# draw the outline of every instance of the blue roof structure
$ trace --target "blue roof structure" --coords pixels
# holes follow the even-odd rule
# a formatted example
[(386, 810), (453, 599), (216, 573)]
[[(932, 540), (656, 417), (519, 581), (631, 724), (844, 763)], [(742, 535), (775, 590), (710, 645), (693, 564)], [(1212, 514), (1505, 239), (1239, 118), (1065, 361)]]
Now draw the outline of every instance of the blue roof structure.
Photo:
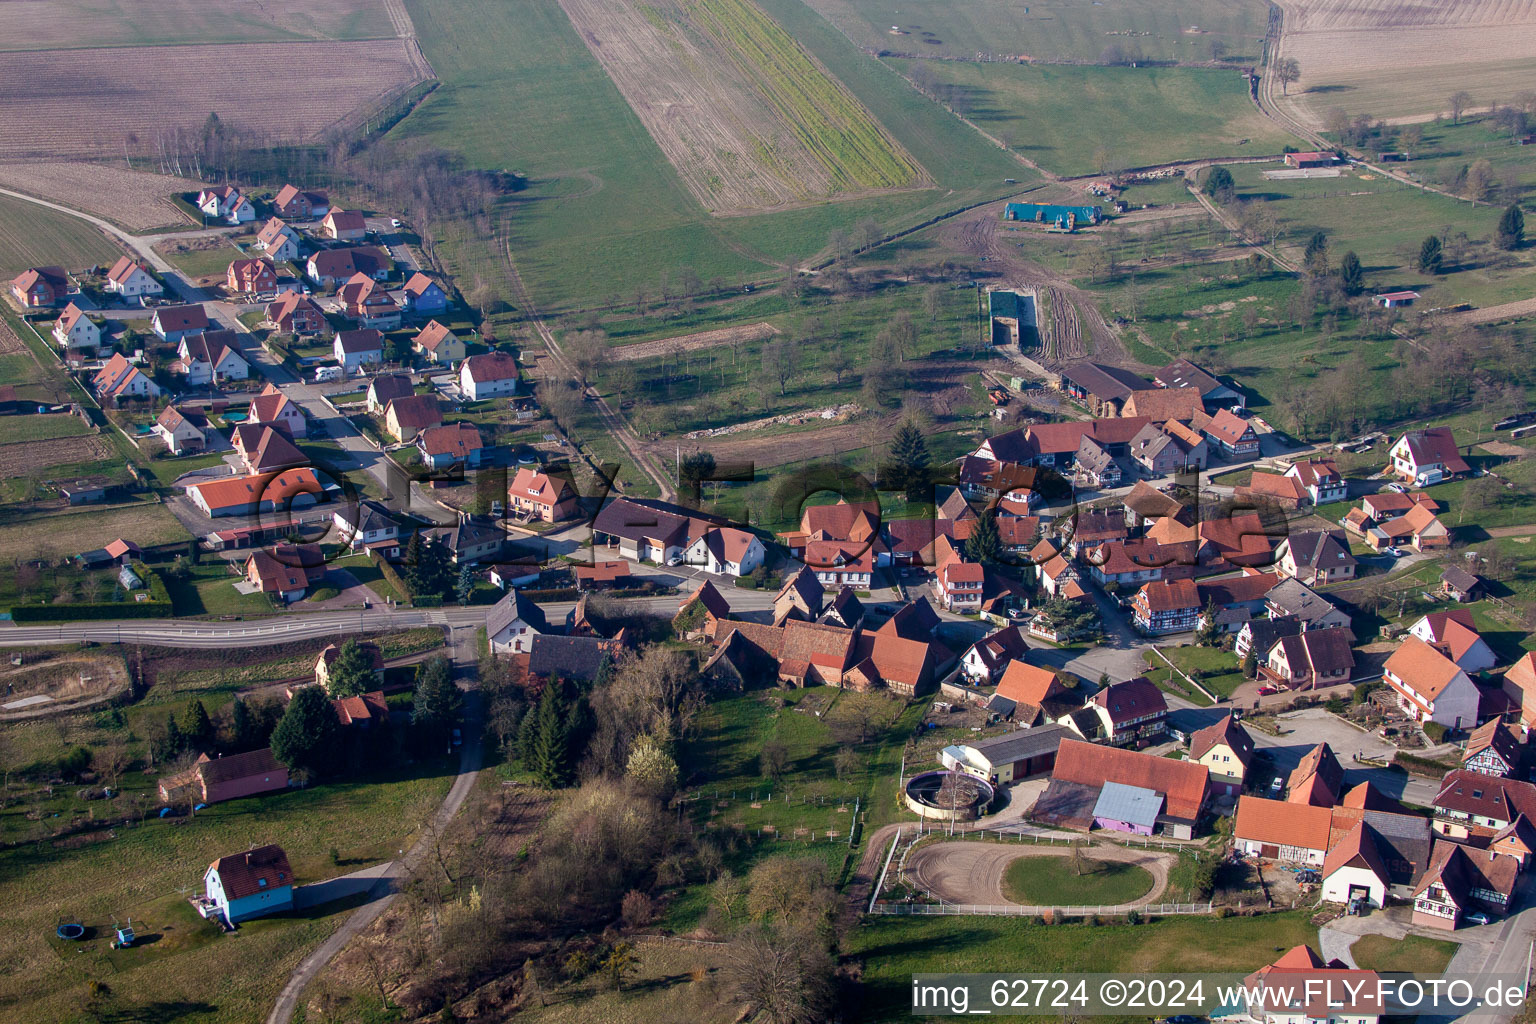
[(1051, 224), (1059, 228), (1069, 229), (1083, 224), (1094, 225), (1099, 223), (1103, 215), (1102, 206), (1076, 206), (1028, 203), (1007, 203), (1004, 212), (1004, 219), (1012, 221), (1032, 221)]
[(1163, 797), (1152, 790), (1106, 780), (1101, 790), (1093, 812), (1093, 817), (1149, 828), (1153, 827), (1164, 803)]

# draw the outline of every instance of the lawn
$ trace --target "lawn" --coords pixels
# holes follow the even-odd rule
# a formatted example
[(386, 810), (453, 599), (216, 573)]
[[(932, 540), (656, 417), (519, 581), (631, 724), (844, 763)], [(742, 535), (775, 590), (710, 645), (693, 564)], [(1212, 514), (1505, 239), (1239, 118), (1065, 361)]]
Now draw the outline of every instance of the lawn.
[(1094, 860), (1090, 853), (1082, 861), (1081, 872), (1069, 854), (1059, 857), (1021, 857), (1011, 862), (1005, 871), (1003, 882), (1004, 894), (1013, 902), (1027, 906), (1109, 906), (1131, 902), (1147, 894), (1152, 889), (1153, 879), (1149, 872), (1136, 865), (1120, 862)]
[(1363, 969), (1385, 972), (1403, 972), (1434, 975), (1442, 973), (1459, 948), (1458, 943), (1415, 935), (1409, 935), (1396, 939), (1381, 934), (1370, 934), (1357, 939), (1351, 947), (1351, 953), (1356, 963)]
[[(982, 52), (1006, 61), (1016, 55), (1087, 62), (1103, 60), (1110, 45), (1117, 45), (1126, 56), (1162, 61), (1206, 61), (1219, 54), (1256, 63), (1261, 52), (1266, 23), (1264, 6), (1250, 0), (1123, 0), (1115, 3), (1024, 5), (998, 0), (973, 0), (898, 8), (873, 0), (810, 0), (812, 4), (863, 47), (929, 56), (973, 59)], [(890, 32), (894, 20), (901, 34)]]
[(974, 917), (865, 917), (846, 937), (845, 951), (862, 965), (862, 997), (854, 1001), (856, 1021), (889, 1022), (911, 1019), (911, 977), (918, 973), (962, 973), (1022, 969), (1038, 972), (1098, 972), (1251, 971), (1271, 962), (1296, 944), (1317, 945), (1317, 928), (1308, 921), (1311, 912), (1303, 911), (1244, 918), (1175, 917), (1136, 926), (1043, 925), (1016, 918)]
[(72, 271), (114, 262), (121, 252), (97, 229), (77, 218), (6, 196), (0, 196), (0, 271), (7, 279), (31, 267), (57, 265)]
[[(47, 440), (56, 438), (80, 436), (93, 432), (78, 416), (66, 414), (7, 416), (0, 419), (0, 444)], [(29, 366), (36, 370), (29, 357), (23, 356)]]
[[(83, 1001), (88, 980), (108, 976), (115, 997), (130, 1004), (160, 1003), (149, 1019), (166, 1019), (177, 1002), (198, 1006), (197, 1019), (211, 1023), (259, 1019), (299, 958), (338, 924), (347, 906), (321, 908), (319, 914), (285, 915), (209, 940), (176, 891), (200, 888), (203, 871), (214, 857), (272, 841), (283, 844), (301, 885), (393, 857), (447, 790), (451, 770), (437, 763), (419, 763), (391, 774), (217, 804), (189, 819), (158, 820), (92, 833), (66, 843), (29, 845), (0, 852), (0, 897), (11, 910), (0, 948), (9, 968), (0, 982), (0, 1005), (25, 1005), (29, 1021), (69, 1020)], [(101, 938), (86, 944), (87, 954), (59, 948), (49, 939), (59, 921), (78, 921), (94, 928), (98, 936), (113, 922), (130, 918), (151, 941), (138, 953), (109, 955)], [(333, 866), (330, 850), (335, 849), (344, 867)], [(127, 811), (97, 806), (98, 811), (115, 814)], [(141, 961), (153, 970), (132, 969)]]
[(164, 577), (173, 605), (175, 615), (179, 617), (206, 615), (252, 615), (271, 614), (275, 610), (271, 601), (262, 593), (242, 594), (233, 585), (244, 577), (229, 573), (228, 564), (223, 559), (184, 567), (184, 572), (167, 572)]
[[(1230, 652), (1211, 647), (1184, 646), (1160, 648), (1161, 652), (1181, 670), (1187, 674), (1199, 673), (1198, 677), (1202, 685), (1221, 696), (1229, 697), (1234, 690), (1245, 681), (1236, 656)], [(1150, 665), (1162, 665), (1161, 660), (1154, 657), (1148, 652), (1147, 659)]]
[(0, 564), (9, 565), (15, 557), (49, 557), (72, 556), (120, 537), (131, 540), (143, 547), (186, 540), (190, 535), (163, 504), (146, 502), (133, 505), (102, 509), (69, 510), (5, 522), (0, 529)]
[[(219, 239), (219, 243), (205, 248), (183, 248), (183, 243), (172, 241), (155, 246), (158, 252), (184, 273), (191, 277), (217, 276), (224, 277), (231, 262), (242, 257), (242, 252), (226, 240)], [(207, 240), (199, 239), (195, 244), (207, 244)]]
[(1274, 155), (1297, 139), (1273, 127), (1251, 103), (1245, 78), (1235, 69), (1092, 67), (949, 61), (892, 61), (904, 74), (935, 82), (952, 106), (1017, 152), (1049, 170), (1065, 175), (1092, 174), (1111, 168), (1138, 167), (1201, 157)]
[[(711, 219), (688, 194), (660, 150), (574, 30), (555, 0), (508, 5), (482, 0), (446, 5), (408, 1), (419, 41), (443, 84), (391, 133), (458, 152), (470, 166), (519, 171), (531, 182), (527, 190), (504, 200), (488, 226), (505, 232), (521, 276), (544, 311), (588, 307), (600, 301), (628, 300), (637, 287), (653, 293), (685, 267), (732, 283), (778, 277), (775, 259), (804, 257), (823, 248), (831, 230), (872, 216), (885, 225), (913, 223), (979, 196), (1003, 194), (1003, 177), (1027, 179), (1030, 173), (863, 55), (806, 7), (769, 2), (763, 8), (832, 72), (943, 187), (875, 199), (823, 204), (757, 217)], [(452, 270), (465, 289), (506, 276), (500, 245), (473, 224), (446, 225), (440, 241)]]
[(408, 603), (406, 595), (401, 594), (367, 554), (357, 554), (338, 559), (331, 564), (334, 568), (346, 570), (363, 585), (368, 587), (381, 598), (387, 598), (401, 604)]

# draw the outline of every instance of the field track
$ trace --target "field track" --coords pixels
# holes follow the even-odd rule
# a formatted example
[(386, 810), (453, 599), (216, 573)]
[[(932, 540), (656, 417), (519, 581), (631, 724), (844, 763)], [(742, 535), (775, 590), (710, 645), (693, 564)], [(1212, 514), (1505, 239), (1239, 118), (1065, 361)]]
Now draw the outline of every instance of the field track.
[(755, 324), (723, 328), (667, 338), (613, 347), (608, 354), (611, 359), (617, 361), (634, 361), (676, 352), (690, 352), (730, 344), (752, 343), (764, 340), (778, 334), (777, 329), (764, 321)]

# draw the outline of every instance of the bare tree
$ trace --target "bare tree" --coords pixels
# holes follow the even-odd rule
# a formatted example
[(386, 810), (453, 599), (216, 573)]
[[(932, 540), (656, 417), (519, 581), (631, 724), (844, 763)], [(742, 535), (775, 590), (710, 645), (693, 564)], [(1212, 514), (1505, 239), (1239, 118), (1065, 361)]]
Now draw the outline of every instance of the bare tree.
[(1464, 90), (1457, 90), (1448, 99), (1448, 104), (1452, 116), (1453, 124), (1459, 124), (1462, 114), (1472, 105), (1473, 100), (1470, 94)]
[(1283, 58), (1275, 62), (1274, 71), (1276, 78), (1282, 85), (1283, 93), (1288, 95), (1288, 87), (1300, 79), (1301, 71), (1298, 61), (1293, 58)]
[(727, 948), (725, 974), (735, 996), (748, 1006), (747, 1016), (771, 1024), (812, 1024), (831, 1019), (834, 962), (823, 944), (814, 937), (760, 927), (749, 929), (737, 936)]

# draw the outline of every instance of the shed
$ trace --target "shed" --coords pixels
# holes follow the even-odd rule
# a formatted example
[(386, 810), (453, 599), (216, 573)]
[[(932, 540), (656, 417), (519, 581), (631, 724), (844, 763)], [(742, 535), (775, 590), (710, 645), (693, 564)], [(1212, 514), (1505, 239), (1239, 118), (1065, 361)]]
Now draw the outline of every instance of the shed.
[(1163, 806), (1163, 796), (1150, 789), (1106, 780), (1101, 790), (1093, 810), (1094, 821), (1097, 827), (1140, 835), (1151, 835)]

